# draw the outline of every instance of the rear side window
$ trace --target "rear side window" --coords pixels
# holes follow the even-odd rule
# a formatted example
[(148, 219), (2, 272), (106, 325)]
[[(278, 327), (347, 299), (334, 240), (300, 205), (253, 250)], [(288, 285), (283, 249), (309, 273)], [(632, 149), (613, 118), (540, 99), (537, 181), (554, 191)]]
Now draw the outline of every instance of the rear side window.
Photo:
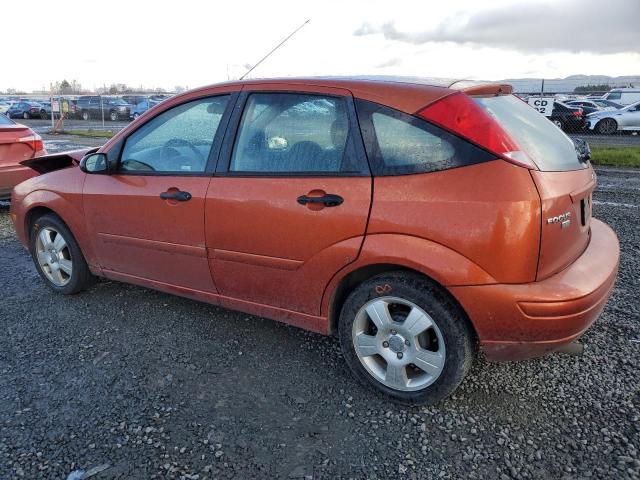
[(238, 173), (266, 175), (297, 174), (329, 175), (336, 174), (360, 174), (360, 168), (355, 151), (353, 135), (350, 128), (347, 99), (340, 97), (292, 93), (252, 93), (248, 97), (238, 131), (230, 164), (229, 171)]
[(377, 175), (398, 175), (438, 171), (482, 162), (495, 159), (494, 155), (440, 128), (421, 119), (382, 105), (358, 99), (356, 106), (367, 154)]
[[(512, 95), (493, 97), (475, 98), (475, 101), (487, 111), (515, 141), (537, 166), (541, 171), (565, 171), (585, 168), (586, 164), (580, 162), (574, 144), (564, 133), (545, 117), (524, 102)], [(555, 109), (559, 110), (568, 108), (556, 102)]]

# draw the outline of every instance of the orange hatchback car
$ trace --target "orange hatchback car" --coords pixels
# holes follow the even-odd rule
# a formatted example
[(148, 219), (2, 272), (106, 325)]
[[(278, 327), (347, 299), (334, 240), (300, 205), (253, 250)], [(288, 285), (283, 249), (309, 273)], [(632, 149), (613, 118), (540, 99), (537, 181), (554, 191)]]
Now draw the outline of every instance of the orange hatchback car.
[(73, 294), (88, 286), (96, 275), (128, 282), (274, 319), (317, 332), (338, 335), (346, 362), (358, 379), (401, 403), (427, 403), (447, 397), (461, 383), (479, 347), (493, 360), (524, 359), (567, 348), (597, 319), (614, 285), (619, 261), (619, 245), (613, 230), (590, 215), (596, 174), (565, 133), (512, 94), (510, 85), (400, 79), (311, 78), (232, 82), (183, 93), (152, 108), (98, 150), (48, 156), (23, 162), (43, 174), (16, 186), (11, 207), (16, 230), (46, 284), (62, 294)]

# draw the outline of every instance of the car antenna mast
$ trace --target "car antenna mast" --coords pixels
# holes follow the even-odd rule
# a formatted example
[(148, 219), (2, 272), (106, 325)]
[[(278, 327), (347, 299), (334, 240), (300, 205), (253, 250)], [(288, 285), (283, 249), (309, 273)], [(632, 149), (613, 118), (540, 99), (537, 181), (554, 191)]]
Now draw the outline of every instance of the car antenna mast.
[(292, 37), (306, 25), (311, 21), (308, 18), (306, 21), (291, 33), (263, 57), (240, 77), (240, 80), (244, 79), (245, 77), (265, 60), (272, 54)]

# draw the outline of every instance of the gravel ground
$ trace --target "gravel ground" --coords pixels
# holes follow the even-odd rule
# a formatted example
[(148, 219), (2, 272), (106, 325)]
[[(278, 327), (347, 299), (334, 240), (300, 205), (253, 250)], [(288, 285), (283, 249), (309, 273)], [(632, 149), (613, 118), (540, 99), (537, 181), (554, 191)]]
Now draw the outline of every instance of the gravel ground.
[(479, 359), (455, 396), (435, 407), (406, 409), (385, 402), (357, 384), (346, 371), (336, 340), (258, 318), (120, 283), (104, 281), (80, 295), (65, 298), (49, 291), (38, 277), (27, 254), (17, 242), (5, 207), (0, 212), (0, 284), (5, 296), (0, 307), (0, 385), (0, 478), (81, 478), (134, 478), (421, 478), (640, 479), (640, 310), (638, 301), (640, 238), (640, 171), (599, 168), (599, 189), (595, 196), (594, 214), (612, 224), (623, 245), (620, 275), (612, 297), (599, 321), (584, 337), (586, 352), (582, 358), (559, 355), (512, 364), (492, 364)]

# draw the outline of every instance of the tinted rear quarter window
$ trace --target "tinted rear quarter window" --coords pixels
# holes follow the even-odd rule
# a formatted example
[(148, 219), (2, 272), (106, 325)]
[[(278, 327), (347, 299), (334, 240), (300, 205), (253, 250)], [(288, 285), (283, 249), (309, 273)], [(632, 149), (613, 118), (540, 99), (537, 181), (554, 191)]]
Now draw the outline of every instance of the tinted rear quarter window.
[(511, 94), (502, 96), (475, 98), (476, 102), (486, 110), (488, 114), (495, 118), (498, 122), (532, 160), (541, 171), (565, 171), (585, 168), (586, 164), (579, 161), (574, 142), (551, 122), (533, 108)]
[(367, 154), (376, 175), (399, 175), (432, 172), (474, 164), (496, 159), (494, 155), (440, 128), (421, 119), (382, 105), (358, 99), (356, 106)]

